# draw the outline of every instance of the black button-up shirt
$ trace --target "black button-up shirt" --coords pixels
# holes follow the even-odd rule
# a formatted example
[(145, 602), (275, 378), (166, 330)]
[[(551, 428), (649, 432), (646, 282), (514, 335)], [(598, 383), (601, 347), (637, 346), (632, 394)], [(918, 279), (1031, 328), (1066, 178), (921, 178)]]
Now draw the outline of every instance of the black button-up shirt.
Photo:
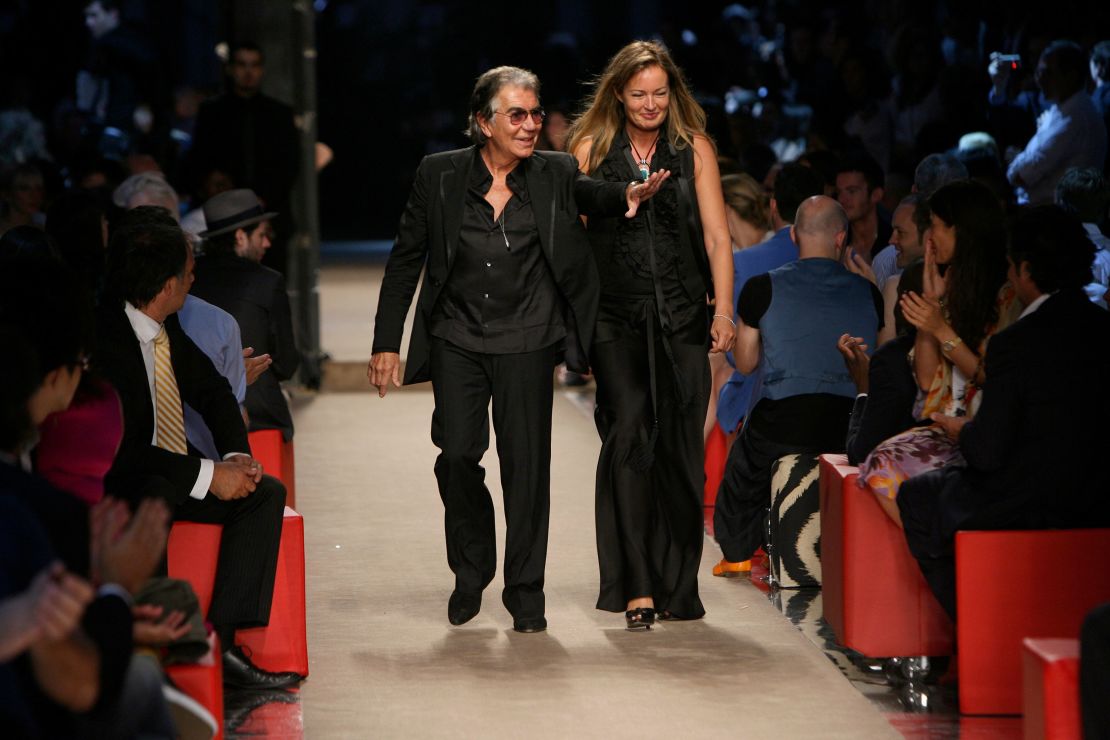
[(564, 339), (566, 334), (561, 297), (543, 253), (524, 174), (531, 161), (525, 159), (507, 175), (506, 182), (512, 195), (497, 219), (485, 197), (494, 179), (476, 149), (468, 186), (457, 251), (450, 275), (431, 317), (430, 334), (467, 350), (491, 354), (508, 354), (535, 351)]

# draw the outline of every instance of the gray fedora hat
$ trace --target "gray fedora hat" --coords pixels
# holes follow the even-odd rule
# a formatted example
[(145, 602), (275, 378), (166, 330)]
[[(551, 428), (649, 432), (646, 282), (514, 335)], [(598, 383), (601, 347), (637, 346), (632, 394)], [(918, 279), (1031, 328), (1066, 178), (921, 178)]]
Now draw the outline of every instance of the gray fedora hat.
[(207, 230), (197, 235), (202, 238), (212, 237), (261, 222), (277, 216), (277, 212), (265, 212), (261, 202), (255, 193), (249, 189), (233, 189), (213, 196), (203, 205), (203, 209)]

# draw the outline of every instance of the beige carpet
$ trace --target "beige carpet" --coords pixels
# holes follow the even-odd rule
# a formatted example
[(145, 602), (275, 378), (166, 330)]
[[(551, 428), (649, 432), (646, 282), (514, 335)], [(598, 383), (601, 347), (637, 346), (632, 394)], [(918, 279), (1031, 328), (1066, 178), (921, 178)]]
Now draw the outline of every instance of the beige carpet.
[[(704, 621), (664, 625), (646, 634), (625, 632), (621, 616), (595, 611), (597, 575), (593, 520), (593, 476), (599, 442), (588, 417), (561, 395), (555, 401), (552, 516), (547, 588), (549, 632), (536, 635), (516, 635), (500, 602), (500, 578), (487, 590), (481, 614), (462, 628), (446, 622), (446, 604), (453, 582), (443, 554), (442, 513), (432, 470), (435, 451), (428, 438), (432, 394), (418, 390), (381, 399), (368, 393), (326, 393), (297, 405), (298, 505), (305, 516), (311, 677), (302, 691), (306, 738), (549, 738), (574, 737), (643, 738), (886, 738), (899, 736), (823, 655), (746, 581), (715, 579), (708, 575), (716, 549), (707, 541), (701, 592), (708, 614)], [(495, 456), (487, 456), (487, 479), (499, 507), (500, 489)]]

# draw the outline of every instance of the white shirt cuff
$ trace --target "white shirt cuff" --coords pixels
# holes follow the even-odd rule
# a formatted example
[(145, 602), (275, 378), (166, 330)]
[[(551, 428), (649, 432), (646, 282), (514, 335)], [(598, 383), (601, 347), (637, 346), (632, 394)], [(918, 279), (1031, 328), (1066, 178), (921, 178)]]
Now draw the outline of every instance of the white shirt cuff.
[(192, 498), (200, 500), (205, 498), (210, 488), (214, 472), (214, 461), (203, 459), (200, 462), (200, 470), (196, 481), (189, 495)]
[(860, 398), (866, 398), (869, 394), (865, 392), (862, 393), (858, 393), (856, 397), (857, 401)]

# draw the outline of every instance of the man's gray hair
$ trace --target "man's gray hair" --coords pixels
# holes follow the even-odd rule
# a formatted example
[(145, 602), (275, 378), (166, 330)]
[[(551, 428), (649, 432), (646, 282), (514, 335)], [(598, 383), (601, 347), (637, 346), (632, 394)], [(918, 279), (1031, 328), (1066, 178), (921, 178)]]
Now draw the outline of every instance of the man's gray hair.
[(916, 191), (927, 197), (944, 185), (958, 180), (967, 179), (969, 174), (965, 165), (951, 152), (929, 154), (925, 157), (916, 168), (914, 175), (914, 184)]
[(112, 199), (114, 204), (121, 208), (129, 208), (131, 200), (137, 195), (142, 194), (149, 200), (157, 201), (172, 212), (176, 211), (179, 201), (175, 190), (167, 181), (161, 172), (149, 171), (130, 176), (119, 185), (113, 193)]
[(498, 95), (504, 87), (518, 87), (533, 91), (538, 97), (540, 89), (540, 83), (538, 77), (530, 71), (522, 68), (510, 66), (500, 66), (487, 71), (478, 78), (470, 98), (467, 135), (475, 145), (482, 146), (488, 139), (481, 130), (478, 119), (480, 116), (489, 122), (493, 120), (498, 103)]

